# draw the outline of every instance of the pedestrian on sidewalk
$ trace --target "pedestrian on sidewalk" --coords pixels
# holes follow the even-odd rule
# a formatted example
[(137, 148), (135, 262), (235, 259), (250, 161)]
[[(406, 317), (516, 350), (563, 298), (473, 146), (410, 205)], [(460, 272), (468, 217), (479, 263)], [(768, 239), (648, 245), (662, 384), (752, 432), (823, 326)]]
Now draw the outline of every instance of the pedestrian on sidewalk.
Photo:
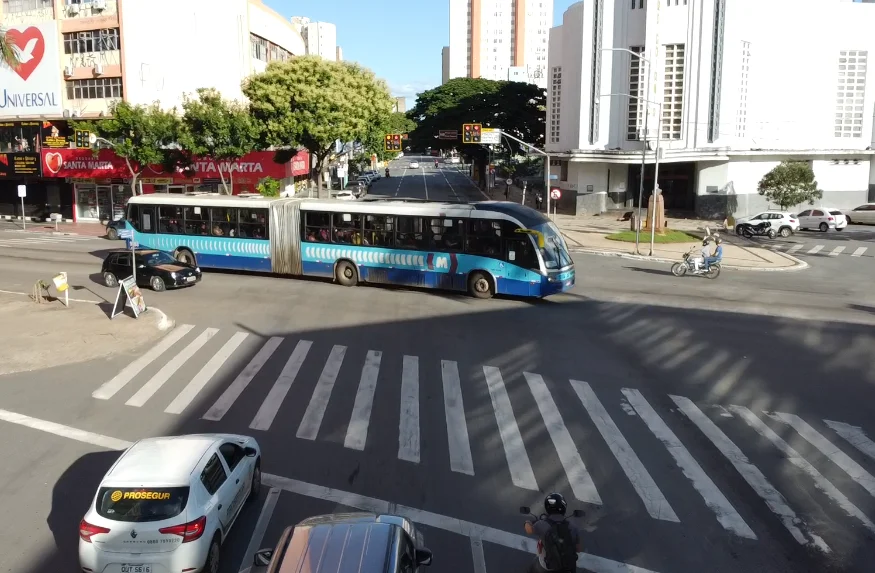
[(537, 190), (535, 199), (536, 205), (536, 209), (539, 210), (541, 209), (543, 198), (542, 194), (539, 190), (538, 192)]

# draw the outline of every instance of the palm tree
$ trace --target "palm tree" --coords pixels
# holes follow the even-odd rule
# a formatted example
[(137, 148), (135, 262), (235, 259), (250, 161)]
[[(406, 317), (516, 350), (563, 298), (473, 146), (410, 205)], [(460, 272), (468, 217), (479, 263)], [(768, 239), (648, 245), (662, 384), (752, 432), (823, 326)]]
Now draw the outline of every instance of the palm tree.
[(18, 64), (18, 56), (17, 52), (14, 48), (14, 42), (7, 34), (5, 29), (0, 28), (0, 66), (4, 65), (12, 67), (16, 67)]

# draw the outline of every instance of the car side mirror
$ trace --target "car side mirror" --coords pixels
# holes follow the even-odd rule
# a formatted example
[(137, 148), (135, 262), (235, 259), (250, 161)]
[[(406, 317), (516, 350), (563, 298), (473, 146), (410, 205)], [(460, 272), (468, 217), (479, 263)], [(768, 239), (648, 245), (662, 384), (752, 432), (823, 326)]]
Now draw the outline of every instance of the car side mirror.
[(585, 514), (586, 513), (582, 510), (577, 509), (572, 512), (573, 517), (578, 518), (583, 517)]
[(261, 549), (255, 552), (254, 559), (254, 566), (268, 566), (272, 558), (273, 553), (273, 549)]
[(528, 515), (531, 514), (530, 507), (526, 506), (521, 506), (519, 509), (520, 513)]
[(257, 450), (255, 448), (249, 447), (244, 447), (244, 452), (247, 457), (253, 457), (257, 454)]
[(415, 552), (415, 556), (417, 565), (424, 566), (430, 566), (432, 563), (433, 555), (431, 551), (427, 549), (417, 549)]

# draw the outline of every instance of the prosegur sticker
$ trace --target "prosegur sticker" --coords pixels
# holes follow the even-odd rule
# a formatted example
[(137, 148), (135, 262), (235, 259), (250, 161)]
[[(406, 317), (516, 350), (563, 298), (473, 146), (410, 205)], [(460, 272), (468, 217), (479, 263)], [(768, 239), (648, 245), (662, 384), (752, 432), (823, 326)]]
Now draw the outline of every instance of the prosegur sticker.
[(113, 502), (117, 502), (122, 499), (127, 500), (168, 500), (171, 496), (169, 492), (141, 491), (128, 491), (123, 493), (117, 490), (111, 494), (111, 499)]

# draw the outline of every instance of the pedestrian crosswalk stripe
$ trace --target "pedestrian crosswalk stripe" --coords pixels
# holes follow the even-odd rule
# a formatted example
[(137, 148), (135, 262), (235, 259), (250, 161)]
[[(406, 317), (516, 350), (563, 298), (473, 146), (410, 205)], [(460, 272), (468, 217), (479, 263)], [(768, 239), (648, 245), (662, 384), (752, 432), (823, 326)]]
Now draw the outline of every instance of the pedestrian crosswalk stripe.
[(474, 470), (461, 389), (461, 382), (457, 363), (453, 361), (441, 360), (441, 367), (445, 413), (448, 435), (448, 441), (450, 464), (452, 471), (474, 476)]
[(344, 443), (345, 447), (363, 451), (366, 445), (370, 418), (372, 412), (373, 404), (382, 356), (382, 352), (370, 350), (366, 357), (354, 403), (352, 414)]
[(208, 411), (204, 414), (203, 419), (214, 421), (220, 421), (283, 341), (284, 337), (271, 337), (262, 347)]
[(867, 248), (865, 247), (859, 247), (850, 255), (853, 257), (859, 257), (863, 255), (866, 252)]
[(735, 406), (730, 406), (731, 410), (737, 412), (755, 431), (768, 440), (785, 455), (787, 460), (812, 478), (817, 488), (829, 497), (850, 516), (859, 519), (865, 527), (875, 533), (875, 526), (862, 511), (845, 496), (810, 463), (806, 460), (793, 448), (747, 408)]
[(572, 491), (577, 499), (584, 502), (598, 505), (602, 505), (602, 500), (573, 440), (543, 379), (541, 375), (525, 372), (524, 376), (537, 405), (567, 477)]
[[(744, 521), (725, 496), (708, 476), (691, 454), (638, 390), (623, 388), (622, 392), (635, 410), (657, 439), (664, 444), (682, 472), (700, 494), (708, 507), (715, 512), (718, 522), (726, 529), (743, 538), (756, 539), (756, 535)], [(692, 408), (687, 408), (688, 417), (696, 412), (690, 419), (695, 423), (702, 424), (703, 421), (713, 424), (691, 402), (687, 401)], [(699, 430), (713, 438), (713, 432), (709, 426), (701, 425)], [(684, 405), (675, 400), (680, 410), (684, 411)], [(718, 431), (714, 425), (713, 429)]]
[(144, 354), (126, 367), (112, 379), (104, 384), (91, 394), (94, 398), (108, 400), (124, 387), (146, 367), (185, 336), (195, 326), (184, 324), (174, 329)]
[(821, 251), (824, 247), (823, 245), (815, 245), (814, 247), (807, 252), (807, 254), (815, 254)]
[(244, 332), (236, 332), (224, 345), (204, 366), (177, 396), (165, 410), (165, 413), (176, 414), (181, 414), (207, 384), (239, 346), (249, 335)]
[(399, 443), (398, 458), (407, 461), (420, 463), (420, 432), (419, 419), (420, 415), (419, 402), (419, 359), (415, 356), (404, 355), (402, 364), (401, 397), (399, 432)]
[(259, 430), (268, 430), (272, 423), (300, 370), (312, 344), (312, 341), (300, 340), (296, 346), (281, 372), (252, 421), (249, 428)]
[(641, 499), (652, 518), (679, 523), (679, 519), (645, 467), (591, 388), (586, 382), (571, 380), (571, 384), (588, 414)]
[(126, 405), (140, 407), (148, 401), (170, 378), (173, 374), (217, 333), (220, 329), (212, 328), (207, 328), (192, 342), (181, 351), (172, 359), (166, 364), (126, 402)]
[(835, 431), (839, 435), (862, 453), (875, 460), (875, 444), (865, 433), (861, 428), (840, 422), (824, 420), (825, 424)]
[(533, 470), (524, 446), (523, 442), (501, 374), (498, 368), (487, 366), (483, 366), (484, 373), (494, 412), (509, 469), (512, 482), (518, 487), (538, 491), (538, 487)]
[(803, 248), (803, 244), (797, 244), (793, 246), (787, 251), (788, 254), (792, 254), (795, 253)]
[(846, 247), (844, 246), (837, 246), (827, 255), (830, 256), (837, 256), (841, 254), (844, 251)]
[(319, 378), (307, 408), (299, 426), (296, 437), (303, 439), (315, 440), (317, 436), (345, 355), (346, 346), (335, 345), (332, 349)]

